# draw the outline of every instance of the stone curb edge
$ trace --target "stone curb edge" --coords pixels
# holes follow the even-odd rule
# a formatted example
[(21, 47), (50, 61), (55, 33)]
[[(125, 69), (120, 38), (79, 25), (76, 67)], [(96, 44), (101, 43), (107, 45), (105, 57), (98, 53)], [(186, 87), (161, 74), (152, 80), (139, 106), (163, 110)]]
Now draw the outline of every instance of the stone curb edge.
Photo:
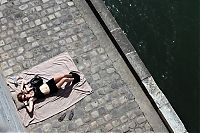
[(104, 22), (112, 35), (125, 55), (127, 59), (137, 74), (140, 79), (146, 90), (145, 92), (148, 93), (151, 102), (152, 100), (155, 105), (155, 108), (158, 112), (161, 118), (167, 127), (171, 132), (178, 133), (186, 133), (187, 131), (182, 122), (165, 96), (159, 88), (155, 82), (153, 78), (142, 61), (132, 45), (119, 26), (110, 12), (106, 7), (103, 1), (101, 0), (90, 0), (90, 3), (94, 6), (101, 18)]
[(0, 88), (0, 104), (1, 104), (0, 108), (1, 112), (0, 119), (0, 132), (26, 132), (26, 130), (23, 125), (18, 114), (17, 114), (15, 106), (10, 93), (5, 81), (5, 80), (1, 71), (0, 72), (0, 83), (1, 81)]

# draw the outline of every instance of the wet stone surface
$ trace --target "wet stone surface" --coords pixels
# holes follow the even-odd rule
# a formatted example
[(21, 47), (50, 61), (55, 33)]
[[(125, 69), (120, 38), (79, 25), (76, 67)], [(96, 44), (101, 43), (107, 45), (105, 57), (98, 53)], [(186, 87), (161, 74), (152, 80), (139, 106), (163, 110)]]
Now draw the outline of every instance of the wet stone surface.
[(134, 132), (150, 132), (152, 129), (139, 107), (132, 94), (127, 86), (115, 68), (105, 49), (100, 44), (100, 40), (98, 40), (96, 36), (84, 19), (73, 1), (69, 0), (14, 0), (6, 2), (0, 6), (0, 56), (1, 54), (0, 61), (1, 68), (5, 77), (19, 73), (24, 70), (39, 64), (63, 52), (68, 51), (80, 71), (82, 71), (94, 91), (91, 95), (77, 103), (74, 112), (74, 116), (72, 120), (68, 120), (69, 111), (66, 117), (61, 123), (57, 120), (63, 113), (58, 114), (40, 123), (31, 125), (26, 129), (32, 132), (67, 132), (71, 131), (76, 132), (109, 132), (107, 131), (125, 132), (129, 131)]

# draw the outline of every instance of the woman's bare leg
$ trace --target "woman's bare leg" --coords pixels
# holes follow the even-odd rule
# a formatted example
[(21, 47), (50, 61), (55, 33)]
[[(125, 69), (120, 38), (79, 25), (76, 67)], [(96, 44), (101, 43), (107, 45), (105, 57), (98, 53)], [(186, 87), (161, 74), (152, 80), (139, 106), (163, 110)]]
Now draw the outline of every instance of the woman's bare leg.
[(60, 80), (60, 81), (56, 83), (56, 85), (58, 88), (62, 88), (61, 87), (65, 82), (69, 82), (73, 81), (73, 78), (67, 78), (65, 77)]
[(73, 76), (70, 74), (58, 74), (53, 76), (55, 83), (57, 83), (63, 78), (69, 78)]
[(54, 75), (53, 78), (56, 84), (57, 83), (63, 78), (64, 78), (64, 74), (56, 74), (58, 75)]

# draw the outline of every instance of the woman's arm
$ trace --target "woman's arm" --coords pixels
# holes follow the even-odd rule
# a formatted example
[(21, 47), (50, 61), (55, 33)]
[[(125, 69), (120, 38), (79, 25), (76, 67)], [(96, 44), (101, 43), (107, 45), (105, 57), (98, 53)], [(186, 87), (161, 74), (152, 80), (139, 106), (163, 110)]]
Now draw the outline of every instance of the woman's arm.
[(21, 89), (20, 87), (21, 91), (24, 91), (24, 85), (25, 81), (23, 79), (21, 83)]
[(28, 102), (29, 103), (26, 107), (29, 113), (31, 113), (33, 111), (34, 103), (34, 99), (32, 98), (30, 98)]

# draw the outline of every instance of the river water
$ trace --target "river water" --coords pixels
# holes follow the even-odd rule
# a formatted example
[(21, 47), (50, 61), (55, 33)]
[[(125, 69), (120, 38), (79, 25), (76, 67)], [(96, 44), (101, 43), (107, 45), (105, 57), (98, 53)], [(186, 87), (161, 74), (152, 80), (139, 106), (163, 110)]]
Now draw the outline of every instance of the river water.
[(198, 132), (198, 88), (198, 18), (198, 0), (104, 0), (105, 4), (112, 14), (138, 53), (160, 88), (166, 96), (189, 132), (195, 133)]

